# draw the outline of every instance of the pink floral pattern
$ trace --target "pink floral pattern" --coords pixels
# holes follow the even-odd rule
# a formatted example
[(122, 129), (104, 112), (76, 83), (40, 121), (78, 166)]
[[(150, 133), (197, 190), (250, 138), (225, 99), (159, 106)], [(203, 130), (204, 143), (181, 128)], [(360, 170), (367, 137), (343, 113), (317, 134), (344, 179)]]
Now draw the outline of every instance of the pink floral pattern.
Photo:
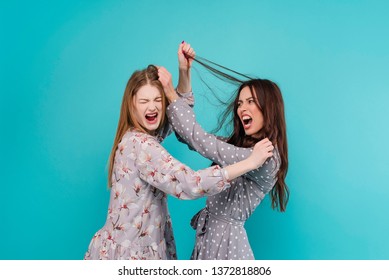
[(112, 178), (113, 183), (111, 193), (106, 224), (94, 236), (85, 255), (85, 259), (177, 259), (171, 220), (167, 207), (166, 194), (170, 194), (180, 199), (194, 199), (204, 196), (212, 195), (221, 192), (230, 186), (223, 174), (221, 166), (213, 166), (196, 172), (175, 159), (158, 143), (157, 139), (150, 135), (134, 131), (128, 131), (124, 136), (118, 147), (115, 155), (114, 170)]

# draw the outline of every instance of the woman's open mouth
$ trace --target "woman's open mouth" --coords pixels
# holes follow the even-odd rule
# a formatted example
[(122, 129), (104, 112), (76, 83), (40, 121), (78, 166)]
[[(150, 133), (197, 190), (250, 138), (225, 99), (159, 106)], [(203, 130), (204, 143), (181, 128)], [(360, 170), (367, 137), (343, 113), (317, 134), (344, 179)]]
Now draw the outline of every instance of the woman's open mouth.
[(155, 124), (157, 121), (158, 113), (156, 112), (154, 113), (146, 114), (145, 117), (148, 123), (151, 124)]
[(249, 129), (252, 123), (252, 118), (250, 116), (246, 115), (244, 115), (241, 120), (242, 120), (242, 123), (245, 130)]

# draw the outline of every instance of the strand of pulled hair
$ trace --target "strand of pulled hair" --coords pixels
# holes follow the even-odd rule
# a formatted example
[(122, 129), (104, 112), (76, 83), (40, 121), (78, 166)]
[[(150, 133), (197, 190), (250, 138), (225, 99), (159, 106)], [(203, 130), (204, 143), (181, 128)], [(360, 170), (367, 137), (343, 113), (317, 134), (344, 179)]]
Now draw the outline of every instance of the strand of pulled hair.
[(187, 58), (191, 58), (198, 63), (207, 69), (216, 77), (222, 80), (223, 80), (223, 78), (228, 80), (230, 82), (237, 83), (241, 83), (244, 81), (242, 80), (229, 74), (225, 73), (218, 69), (210, 65), (213, 65), (220, 68), (230, 72), (247, 79), (252, 79), (252, 77), (246, 75), (226, 67), (202, 57), (198, 56), (194, 58), (187, 56)]

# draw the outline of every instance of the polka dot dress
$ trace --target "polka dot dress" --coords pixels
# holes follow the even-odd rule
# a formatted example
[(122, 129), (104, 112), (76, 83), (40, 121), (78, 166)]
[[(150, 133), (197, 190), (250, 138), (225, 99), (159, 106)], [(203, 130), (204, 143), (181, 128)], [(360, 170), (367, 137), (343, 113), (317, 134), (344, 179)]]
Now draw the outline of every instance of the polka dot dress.
[[(245, 221), (249, 218), (268, 192), (272, 189), (276, 182), (276, 177), (280, 164), (280, 157), (277, 149), (275, 149), (274, 156), (266, 161), (261, 167), (233, 180), (230, 188), (220, 193), (207, 198), (206, 207), (200, 211), (192, 218), (191, 225), (196, 231), (196, 242), (191, 259), (208, 260), (250, 260), (255, 259), (244, 226)], [(190, 147), (217, 164), (222, 166), (226, 166), (240, 161), (246, 158), (251, 154), (252, 150), (248, 148), (240, 148), (229, 144), (211, 134), (206, 133), (196, 121), (193, 109), (180, 98), (168, 106), (167, 111), (169, 120), (176, 132)]]

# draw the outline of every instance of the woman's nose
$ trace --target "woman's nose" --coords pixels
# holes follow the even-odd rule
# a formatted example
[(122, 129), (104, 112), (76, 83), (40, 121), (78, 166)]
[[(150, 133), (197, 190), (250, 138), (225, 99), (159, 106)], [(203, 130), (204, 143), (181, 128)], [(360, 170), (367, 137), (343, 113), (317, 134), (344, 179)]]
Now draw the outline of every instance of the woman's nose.
[(151, 110), (156, 110), (157, 108), (157, 103), (153, 102), (151, 102), (149, 108)]
[(240, 107), (240, 110), (243, 111), (241, 112), (246, 111), (246, 104), (244, 103), (242, 103)]

